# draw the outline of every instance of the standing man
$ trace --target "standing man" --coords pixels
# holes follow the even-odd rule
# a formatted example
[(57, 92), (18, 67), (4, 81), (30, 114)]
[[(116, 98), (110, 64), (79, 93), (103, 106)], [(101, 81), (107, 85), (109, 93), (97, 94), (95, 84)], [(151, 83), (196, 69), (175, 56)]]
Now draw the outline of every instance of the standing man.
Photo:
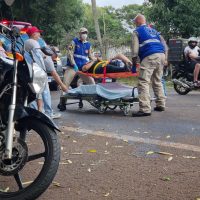
[[(86, 28), (82, 27), (79, 32), (79, 38), (74, 38), (71, 43), (67, 48), (67, 68), (64, 75), (64, 82), (68, 89), (76, 74), (82, 79), (85, 84), (95, 84), (95, 82), (93, 78), (82, 74), (79, 74), (78, 71), (82, 71), (82, 67), (91, 59), (92, 59), (91, 52), (91, 43), (87, 41), (88, 31)], [(60, 103), (58, 105), (58, 110), (59, 108), (61, 112), (62, 111), (66, 110), (66, 106), (65, 103), (66, 103), (65, 99), (61, 97), (60, 99)]]
[[(37, 104), (38, 110), (42, 112), (45, 111), (48, 116), (54, 119), (57, 118), (58, 118), (62, 115), (59, 113), (54, 113), (52, 108), (51, 101), (51, 97), (49, 89), (48, 81), (46, 79), (45, 87), (44, 91), (38, 96), (37, 100)], [(43, 32), (36, 27), (34, 25), (33, 27), (29, 27), (27, 30), (27, 33), (29, 37), (29, 39), (25, 41), (25, 50), (29, 52), (33, 49), (41, 49), (41, 47), (38, 41), (42, 38), (41, 37), (40, 32)], [(67, 89), (65, 85), (62, 82), (54, 67), (54, 64), (50, 56), (47, 56), (43, 54), (41, 50), (40, 51), (40, 52), (43, 58), (46, 69), (43, 70), (47, 71), (46, 70), (50, 71), (52, 75), (60, 86), (63, 91), (66, 91)], [(43, 104), (44, 102), (44, 106)]]
[(156, 111), (165, 111), (165, 97), (163, 93), (163, 87), (161, 82), (161, 78), (163, 73), (163, 67), (166, 61), (165, 49), (164, 44), (164, 40), (156, 30), (146, 25), (146, 20), (144, 15), (139, 14), (134, 18), (134, 22), (136, 26), (135, 32), (134, 30), (133, 35), (133, 43), (132, 41), (133, 56), (132, 60), (134, 65), (136, 65), (138, 55), (140, 59), (140, 67), (138, 87), (139, 97), (139, 111), (131, 115), (134, 117), (151, 116), (150, 94), (149, 90), (151, 80), (154, 93), (156, 98), (155, 103), (156, 101), (156, 107), (153, 109)]

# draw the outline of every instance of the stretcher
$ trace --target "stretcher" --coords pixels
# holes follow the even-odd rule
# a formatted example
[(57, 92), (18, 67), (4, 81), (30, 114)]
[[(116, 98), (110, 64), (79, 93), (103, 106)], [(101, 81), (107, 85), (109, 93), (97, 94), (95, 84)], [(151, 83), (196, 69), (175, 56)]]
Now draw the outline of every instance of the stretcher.
[(124, 115), (129, 115), (131, 108), (134, 104), (138, 102), (138, 96), (137, 89), (136, 87), (132, 87), (115, 82), (111, 82), (113, 83), (99, 83), (95, 85), (82, 85), (74, 89), (69, 90), (69, 92), (64, 94), (63, 94), (62, 98), (64, 98), (67, 100), (71, 99), (75, 99), (79, 101), (76, 102), (66, 103), (66, 107), (67, 106), (71, 104), (78, 104), (79, 108), (83, 108), (83, 101), (87, 101), (88, 102), (94, 107), (98, 110), (99, 113), (105, 113), (107, 109), (108, 110), (114, 110), (118, 107), (123, 111)]

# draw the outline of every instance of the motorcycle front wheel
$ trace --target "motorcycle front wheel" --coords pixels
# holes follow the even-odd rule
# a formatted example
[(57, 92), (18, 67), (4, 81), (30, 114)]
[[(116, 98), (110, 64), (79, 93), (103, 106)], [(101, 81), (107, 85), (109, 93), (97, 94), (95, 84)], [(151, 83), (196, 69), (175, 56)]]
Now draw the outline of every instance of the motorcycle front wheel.
[(190, 91), (190, 89), (182, 87), (182, 86), (175, 84), (174, 83), (174, 88), (177, 93), (181, 95), (185, 95), (189, 93)]
[(60, 145), (55, 131), (50, 128), (45, 124), (38, 120), (34, 119), (27, 119), (20, 122), (23, 126), (23, 130), (21, 130), (15, 133), (15, 140), (13, 146), (13, 156), (11, 160), (3, 160), (1, 152), (0, 155), (0, 200), (33, 200), (40, 196), (49, 186), (52, 182), (56, 174), (59, 165), (60, 157)]

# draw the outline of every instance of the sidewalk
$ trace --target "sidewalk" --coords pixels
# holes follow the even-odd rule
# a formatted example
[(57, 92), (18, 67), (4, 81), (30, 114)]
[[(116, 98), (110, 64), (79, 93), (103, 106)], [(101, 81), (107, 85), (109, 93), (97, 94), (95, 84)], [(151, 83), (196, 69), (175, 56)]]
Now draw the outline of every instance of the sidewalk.
[(151, 146), (144, 147), (142, 143), (137, 143), (99, 136), (89, 135), (81, 135), (77, 133), (67, 132), (63, 132), (59, 134), (61, 145), (62, 155), (58, 173), (53, 183), (49, 188), (38, 200), (53, 200), (57, 199), (62, 200), (101, 200), (105, 199), (110, 200), (197, 200), (200, 196), (200, 183), (199, 179), (200, 167), (200, 155), (196, 152), (179, 150), (172, 148), (160, 148), (157, 153), (151, 151)]

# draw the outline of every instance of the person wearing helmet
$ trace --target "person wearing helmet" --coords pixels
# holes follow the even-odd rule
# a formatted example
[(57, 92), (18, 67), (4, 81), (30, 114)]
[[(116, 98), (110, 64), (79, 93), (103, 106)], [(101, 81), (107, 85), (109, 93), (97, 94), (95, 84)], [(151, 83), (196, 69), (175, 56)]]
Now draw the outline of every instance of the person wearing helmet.
[[(91, 52), (91, 44), (88, 40), (87, 42), (88, 31), (85, 27), (81, 27), (79, 31), (79, 37), (75, 37), (72, 41), (70, 45), (67, 46), (67, 68), (64, 74), (64, 82), (68, 89), (76, 74), (77, 75), (82, 79), (82, 81), (86, 84), (95, 84), (95, 82), (93, 78), (82, 74), (79, 74), (78, 71), (82, 71), (82, 67), (91, 59), (93, 59)], [(62, 111), (66, 110), (65, 102), (66, 102), (64, 98), (60, 97), (60, 102), (57, 107)]]
[(199, 61), (197, 61), (198, 56), (199, 58), (199, 54), (200, 48), (197, 46), (198, 42), (198, 41), (196, 37), (190, 37), (188, 40), (188, 46), (185, 47), (184, 52), (185, 58), (189, 68), (189, 72), (193, 72), (194, 76), (193, 82), (194, 80), (194, 86), (196, 87), (200, 87), (200, 82), (198, 80), (199, 73), (200, 69), (200, 65)]

